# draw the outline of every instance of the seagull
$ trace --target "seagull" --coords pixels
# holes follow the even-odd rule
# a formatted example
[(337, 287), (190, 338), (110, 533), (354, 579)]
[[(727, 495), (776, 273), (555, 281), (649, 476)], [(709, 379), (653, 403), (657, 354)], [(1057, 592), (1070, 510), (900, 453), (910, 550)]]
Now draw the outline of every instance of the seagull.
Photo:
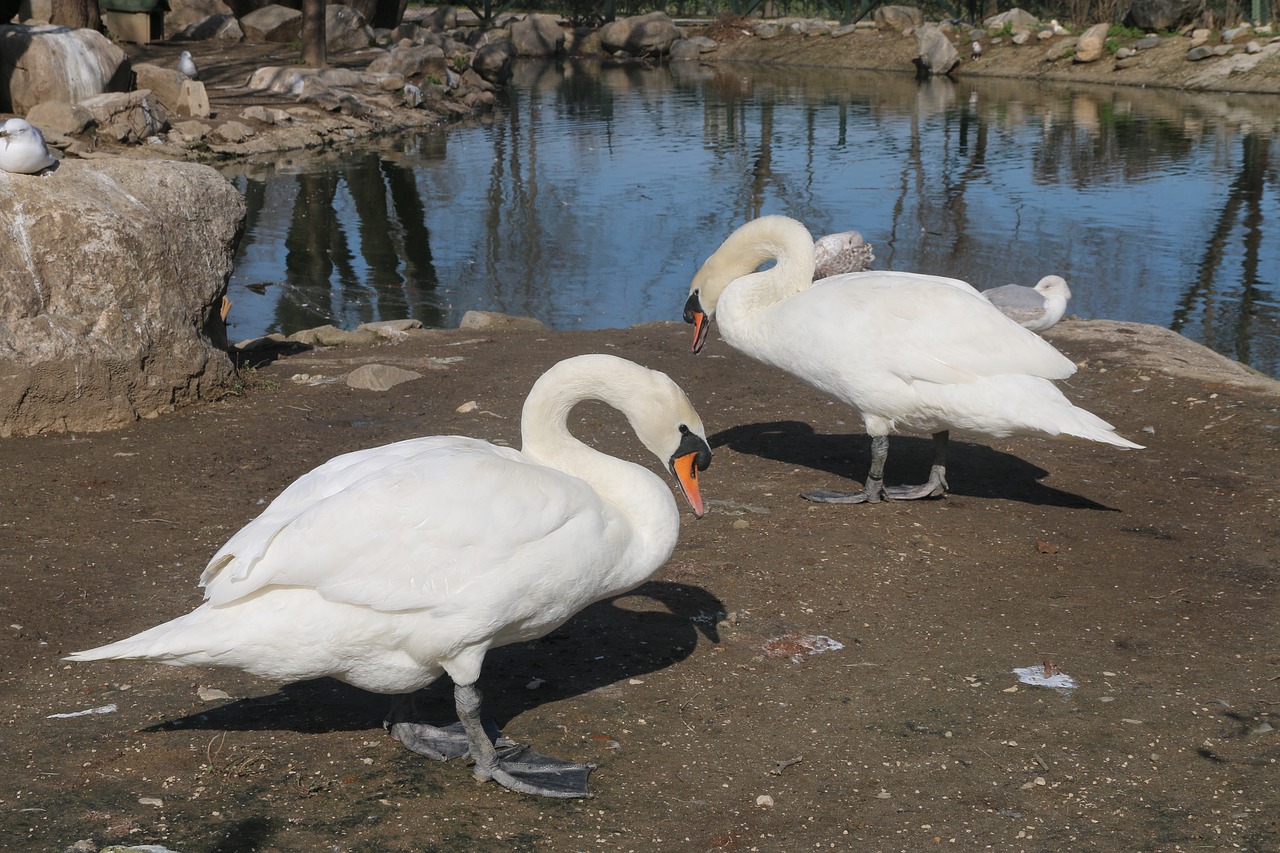
[(976, 60), (981, 57), (983, 50), (981, 43), (977, 40), (973, 40), (971, 48), (972, 58)]
[[(914, 273), (871, 271), (839, 275), (812, 282), (813, 239), (803, 224), (776, 214), (747, 222), (728, 237), (693, 277), (683, 319), (694, 325), (693, 352), (702, 350), (713, 315), (726, 342), (750, 357), (783, 370), (857, 409), (872, 440), (872, 462), (861, 492), (814, 491), (801, 496), (823, 503), (855, 503), (942, 497), (948, 488), (944, 470), (950, 429), (960, 429), (997, 438), (1018, 435), (1074, 437), (1137, 450), (1140, 446), (1119, 436), (1109, 422), (1071, 403), (1053, 383), (1073, 375), (1076, 365), (1041, 338), (1010, 320), (963, 280)], [(885, 486), (884, 479), (889, 433), (896, 430), (932, 433), (935, 455), (928, 481), (916, 486)]]
[(7, 172), (23, 174), (37, 174), (57, 165), (58, 160), (51, 155), (41, 131), (24, 119), (13, 118), (6, 121), (0, 129), (0, 168)]
[(1034, 288), (1011, 284), (984, 291), (980, 294), (1007, 316), (1025, 328), (1035, 332), (1041, 332), (1054, 326), (1063, 316), (1071, 293), (1066, 281), (1061, 276), (1051, 275), (1042, 278)]
[(844, 273), (865, 271), (874, 257), (871, 244), (865, 242), (860, 232), (853, 230), (828, 234), (814, 241), (815, 263), (814, 280)]
[[(394, 696), (388, 729), (410, 750), (439, 761), (471, 754), (475, 776), (524, 793), (553, 797), (586, 797), (591, 766), (545, 756), (486, 734), (477, 682), (488, 650), (545, 636), (586, 606), (636, 588), (660, 569), (675, 548), (681, 517), (667, 482), (646, 467), (597, 450), (570, 434), (569, 411), (581, 401), (598, 400), (623, 412), (639, 440), (674, 477), (696, 517), (705, 513), (697, 476), (712, 460), (704, 426), (685, 394), (667, 375), (611, 355), (590, 354), (561, 361), (537, 380), (527, 397), (521, 418), (522, 450), (461, 436), (420, 437), (338, 456), (296, 480), (215, 554), (201, 576), (206, 601), (193, 611), (127, 639), (71, 655), (68, 660), (142, 659), (178, 666), (234, 666), (264, 678), (291, 681), (330, 676), (366, 690)], [(413, 719), (411, 694), (446, 674), (452, 679), (459, 724), (439, 728)]]
[(199, 80), (199, 71), (190, 51), (185, 50), (181, 52), (178, 62), (178, 71), (193, 80)]

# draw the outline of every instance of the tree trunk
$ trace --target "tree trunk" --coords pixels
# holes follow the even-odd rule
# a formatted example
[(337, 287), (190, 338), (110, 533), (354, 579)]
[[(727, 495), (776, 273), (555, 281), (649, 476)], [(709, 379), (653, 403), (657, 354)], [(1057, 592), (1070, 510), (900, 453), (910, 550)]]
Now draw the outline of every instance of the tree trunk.
[(325, 25), (326, 5), (325, 0), (302, 0), (301, 60), (305, 65), (316, 68), (324, 67), (327, 63), (326, 29)]
[(50, 16), (50, 23), (54, 25), (76, 28), (101, 29), (101, 19), (98, 5), (96, 0), (52, 0)]

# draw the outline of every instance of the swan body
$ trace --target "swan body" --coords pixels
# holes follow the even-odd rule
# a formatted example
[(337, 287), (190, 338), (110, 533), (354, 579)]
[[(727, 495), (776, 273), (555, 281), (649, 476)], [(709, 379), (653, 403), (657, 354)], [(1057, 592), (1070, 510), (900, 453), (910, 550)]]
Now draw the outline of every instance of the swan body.
[(851, 230), (824, 235), (814, 241), (815, 268), (812, 279), (816, 280), (843, 273), (865, 271), (874, 258), (871, 244), (866, 243), (859, 231)]
[(981, 295), (994, 305), (1003, 313), (1023, 327), (1035, 332), (1047, 330), (1058, 323), (1064, 315), (1071, 293), (1066, 281), (1061, 276), (1051, 275), (1041, 278), (1034, 288), (1011, 284), (983, 291)]
[[(482, 735), (475, 684), (488, 649), (543, 636), (590, 604), (640, 585), (663, 565), (676, 545), (680, 514), (664, 480), (640, 465), (605, 455), (574, 438), (565, 426), (570, 409), (581, 400), (600, 399), (625, 413), (643, 444), (671, 469), (697, 515), (703, 512), (696, 474), (711, 461), (702, 423), (684, 394), (666, 375), (609, 355), (586, 355), (556, 364), (535, 383), (523, 408), (521, 451), (466, 437), (433, 435), (338, 456), (299, 478), (215, 554), (201, 577), (206, 601), (190, 613), (113, 644), (73, 654), (68, 660), (143, 659), (174, 665), (233, 666), (265, 678), (288, 681), (330, 676), (367, 690), (401, 696), (422, 688), (446, 673), (454, 680), (458, 709), (479, 776), (528, 792), (556, 796), (585, 796), (586, 765), (554, 770), (552, 776), (580, 775), (580, 790), (527, 782), (492, 759), (493, 745)], [(443, 730), (405, 723), (401, 740), (434, 758), (455, 756)]]
[[(1076, 371), (1072, 362), (1035, 334), (1009, 320), (964, 281), (939, 276), (883, 271), (843, 274), (812, 282), (814, 254), (812, 237), (800, 223), (783, 216), (766, 216), (743, 225), (705, 262), (692, 281), (684, 318), (695, 325), (694, 352), (701, 350), (713, 315), (727, 343), (760, 361), (782, 369), (858, 409), (873, 440), (872, 469), (863, 492), (851, 494), (816, 492), (805, 497), (830, 502), (855, 502), (942, 496), (945, 491), (945, 454), (948, 430), (962, 429), (994, 437), (1033, 434), (1072, 436), (1129, 448), (1140, 447), (1117, 435), (1109, 423), (1074, 405), (1052, 384)], [(933, 433), (936, 459), (928, 482), (918, 487), (885, 488), (882, 481), (888, 434), (895, 430)], [(757, 267), (770, 259), (777, 264), (761, 271)]]
[(58, 161), (50, 153), (41, 131), (23, 118), (10, 118), (0, 128), (0, 169), (7, 172), (23, 174), (36, 174), (56, 165)]
[(184, 50), (180, 54), (177, 67), (179, 72), (193, 80), (199, 80), (199, 71), (190, 51)]

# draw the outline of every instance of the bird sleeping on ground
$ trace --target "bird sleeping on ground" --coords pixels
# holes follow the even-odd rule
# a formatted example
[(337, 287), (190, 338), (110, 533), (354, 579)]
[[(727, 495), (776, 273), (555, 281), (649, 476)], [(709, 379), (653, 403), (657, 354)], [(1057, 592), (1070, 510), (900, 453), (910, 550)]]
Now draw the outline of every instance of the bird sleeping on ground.
[(1011, 284), (983, 291), (981, 295), (1008, 317), (1031, 331), (1040, 332), (1053, 327), (1064, 315), (1071, 293), (1066, 281), (1061, 276), (1051, 275), (1042, 278), (1034, 288)]
[[(863, 490), (852, 493), (814, 491), (803, 496), (819, 502), (853, 503), (943, 496), (946, 492), (945, 461), (949, 429), (962, 429), (997, 438), (1029, 434), (1073, 436), (1127, 448), (1141, 447), (1117, 435), (1109, 423), (1068, 401), (1052, 382), (1074, 374), (1075, 365), (1040, 337), (1009, 320), (965, 282), (944, 277), (900, 272), (859, 272), (813, 281), (814, 247), (810, 234), (799, 222), (783, 216), (765, 216), (739, 227), (708, 259), (693, 278), (683, 317), (695, 326), (693, 351), (702, 350), (713, 315), (727, 343), (753, 358), (782, 369), (858, 409), (872, 441), (872, 462)], [(882, 481), (890, 433), (894, 429), (933, 433), (934, 459), (928, 481), (918, 486), (886, 487)], [(773, 267), (758, 268), (773, 259)]]
[(58, 161), (50, 153), (40, 130), (24, 119), (18, 118), (10, 118), (0, 128), (0, 168), (7, 172), (23, 174), (37, 174), (56, 165)]
[(180, 54), (178, 62), (178, 71), (193, 80), (199, 80), (199, 71), (190, 51), (184, 50)]
[(825, 235), (814, 241), (815, 267), (813, 278), (816, 280), (834, 275), (865, 270), (874, 259), (871, 244), (865, 242), (860, 232), (853, 230)]
[[(586, 606), (641, 585), (667, 561), (678, 539), (679, 511), (668, 484), (645, 467), (604, 454), (573, 437), (566, 424), (571, 409), (582, 400), (600, 400), (624, 413), (639, 439), (672, 472), (697, 517), (705, 512), (696, 478), (712, 457), (703, 425), (684, 393), (668, 376), (610, 355), (586, 355), (562, 361), (534, 383), (523, 408), (521, 451), (462, 436), (423, 437), (338, 456), (299, 478), (215, 554), (200, 578), (206, 600), (195, 611), (116, 643), (73, 654), (67, 660), (144, 659), (179, 666), (229, 666), (283, 682), (330, 676), (366, 690), (395, 695), (388, 728), (413, 751), (441, 761), (471, 753), (477, 777), (526, 793), (557, 797), (586, 796), (590, 766), (540, 755), (501, 739), (496, 750), (479, 717), (481, 695), (475, 684), (489, 649), (543, 637)], [(461, 723), (440, 729), (411, 719), (409, 695), (448, 673)]]

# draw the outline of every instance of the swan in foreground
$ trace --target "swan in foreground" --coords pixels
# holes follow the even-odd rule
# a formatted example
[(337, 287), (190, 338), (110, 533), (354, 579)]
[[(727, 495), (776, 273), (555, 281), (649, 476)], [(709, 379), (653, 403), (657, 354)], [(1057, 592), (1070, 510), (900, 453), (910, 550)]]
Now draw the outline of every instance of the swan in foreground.
[(0, 128), (0, 169), (7, 172), (23, 174), (36, 174), (56, 165), (58, 160), (50, 154), (42, 132), (23, 118), (10, 118)]
[(1021, 326), (1035, 332), (1041, 332), (1054, 326), (1064, 316), (1071, 293), (1066, 281), (1061, 276), (1051, 275), (1042, 278), (1034, 288), (1011, 284), (983, 291), (981, 295)]
[(815, 267), (813, 278), (815, 280), (843, 273), (865, 271), (874, 258), (871, 244), (866, 243), (859, 231), (851, 230), (824, 235), (814, 241)]
[[(945, 460), (949, 429), (962, 429), (998, 438), (1021, 434), (1068, 435), (1128, 448), (1141, 447), (1117, 435), (1109, 423), (1070, 403), (1050, 381), (1071, 376), (1076, 366), (1048, 343), (1005, 317), (966, 283), (956, 279), (902, 272), (860, 272), (813, 281), (814, 241), (802, 224), (784, 216), (766, 216), (744, 224), (727, 239), (695, 274), (683, 315), (695, 327), (693, 351), (701, 351), (714, 315), (726, 342), (749, 356), (792, 373), (817, 388), (857, 408), (872, 439), (872, 461), (863, 491), (852, 493), (817, 491), (803, 496), (821, 502), (854, 503), (942, 496), (946, 492)], [(934, 460), (928, 481), (918, 486), (885, 487), (883, 480), (890, 431), (897, 429), (933, 433)], [(777, 260), (771, 268), (757, 270), (768, 260)]]
[[(640, 440), (675, 476), (696, 517), (705, 512), (696, 479), (712, 457), (700, 418), (680, 388), (666, 375), (609, 355), (583, 355), (556, 364), (535, 383), (523, 407), (521, 451), (458, 435), (423, 437), (338, 456), (299, 478), (217, 552), (201, 576), (206, 601), (192, 612), (127, 639), (70, 656), (67, 660), (146, 659), (177, 666), (231, 665), (261, 677), (290, 682), (329, 676), (370, 691), (395, 695), (388, 729), (410, 749), (441, 761), (471, 752), (477, 777), (526, 793), (557, 797), (586, 796), (590, 766), (543, 756), (500, 738), (497, 750), (483, 729), (477, 680), (488, 649), (543, 637), (589, 604), (638, 587), (665, 563), (677, 542), (680, 514), (666, 481), (642, 466), (606, 455), (574, 438), (566, 424), (571, 408), (583, 400), (600, 400), (625, 413)], [(408, 696), (446, 673), (452, 678), (460, 723), (442, 729), (413, 721)]]

